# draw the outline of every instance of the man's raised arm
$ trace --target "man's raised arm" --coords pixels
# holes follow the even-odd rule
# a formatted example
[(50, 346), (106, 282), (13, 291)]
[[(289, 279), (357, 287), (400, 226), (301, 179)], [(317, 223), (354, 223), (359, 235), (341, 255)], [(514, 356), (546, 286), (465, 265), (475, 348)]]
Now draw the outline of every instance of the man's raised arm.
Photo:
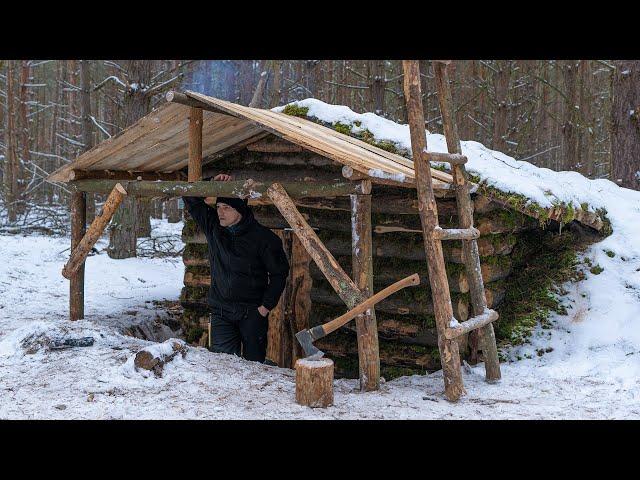
[[(207, 205), (202, 197), (193, 197), (183, 196), (182, 198), (186, 206), (189, 213), (194, 219), (200, 228), (205, 232), (211, 230), (219, 225), (219, 219), (216, 209)], [(231, 180), (231, 175), (219, 174), (212, 179), (215, 181), (227, 181)]]

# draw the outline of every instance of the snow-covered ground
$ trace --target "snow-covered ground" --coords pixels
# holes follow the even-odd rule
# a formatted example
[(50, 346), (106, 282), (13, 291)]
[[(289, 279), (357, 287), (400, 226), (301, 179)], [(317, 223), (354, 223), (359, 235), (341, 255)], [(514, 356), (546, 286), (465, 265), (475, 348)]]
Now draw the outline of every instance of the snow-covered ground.
[[(134, 322), (156, 317), (150, 300), (177, 299), (182, 283), (183, 267), (180, 258), (111, 260), (103, 250), (107, 241), (98, 243), (99, 254), (87, 258), (85, 321), (68, 322), (68, 282), (59, 274), (68, 256), (68, 238), (61, 237), (0, 235), (0, 418), (19, 419), (312, 419), (355, 419), (564, 418), (639, 418), (638, 354), (632, 354), (637, 337), (629, 330), (629, 341), (618, 343), (618, 336), (605, 335), (599, 344), (590, 343), (592, 324), (606, 323), (626, 329), (622, 314), (612, 317), (585, 315), (586, 299), (574, 308), (570, 317), (559, 317), (555, 329), (540, 331), (552, 335), (527, 347), (534, 351), (538, 342), (555, 350), (541, 357), (502, 364), (503, 380), (494, 386), (484, 383), (482, 365), (464, 369), (464, 381), (468, 393), (455, 405), (444, 400), (442, 373), (401, 378), (384, 383), (380, 392), (359, 393), (356, 380), (336, 380), (334, 407), (313, 411), (294, 402), (294, 371), (248, 362), (235, 357), (190, 347), (185, 358), (178, 357), (166, 366), (162, 379), (134, 371), (129, 359), (149, 342), (120, 334), (122, 328)], [(52, 337), (94, 337), (94, 346), (27, 353), (20, 343), (35, 339), (40, 333)], [(578, 299), (583, 291), (591, 294), (590, 278), (572, 291), (571, 297)], [(156, 226), (179, 234), (181, 224)], [(614, 265), (608, 263), (597, 280), (608, 270), (614, 271)]]
[[(583, 282), (565, 285), (569, 315), (552, 317), (552, 329), (535, 331), (530, 344), (505, 353), (511, 358), (529, 355), (533, 358), (502, 363), (502, 381), (492, 385), (484, 383), (483, 365), (464, 368), (463, 375), (467, 393), (456, 405), (444, 400), (441, 371), (431, 375), (404, 377), (384, 383), (379, 392), (358, 393), (356, 380), (335, 381), (335, 406), (317, 411), (296, 405), (294, 398), (294, 372), (190, 347), (185, 358), (178, 357), (167, 365), (162, 379), (136, 372), (129, 359), (138, 350), (151, 343), (118, 333), (129, 324), (156, 317), (150, 301), (179, 298), (184, 266), (179, 257), (110, 260), (104, 252), (87, 258), (85, 321), (68, 322), (68, 282), (59, 274), (68, 256), (69, 239), (57, 237), (0, 235), (0, 418), (98, 418), (103, 419), (176, 418), (289, 419), (293, 418), (388, 419), (510, 419), (585, 419), (640, 418), (640, 192), (623, 189), (606, 180), (588, 180), (574, 172), (551, 172), (491, 150), (476, 142), (462, 142), (469, 170), (500, 190), (522, 193), (544, 207), (560, 202), (606, 209), (614, 233), (581, 254), (603, 270), (598, 274), (587, 272)], [(407, 128), (371, 114), (356, 114), (348, 109), (306, 100), (310, 113), (326, 121), (359, 122), (379, 139), (389, 139), (409, 147)], [(91, 347), (25, 353), (23, 346), (39, 336), (92, 336), (96, 343)], [(170, 225), (160, 221), (155, 230), (178, 237), (181, 224)], [(429, 150), (444, 151), (442, 135), (429, 134)], [(534, 352), (550, 347), (554, 349), (539, 358)], [(104, 240), (98, 244), (99, 251), (105, 247)]]

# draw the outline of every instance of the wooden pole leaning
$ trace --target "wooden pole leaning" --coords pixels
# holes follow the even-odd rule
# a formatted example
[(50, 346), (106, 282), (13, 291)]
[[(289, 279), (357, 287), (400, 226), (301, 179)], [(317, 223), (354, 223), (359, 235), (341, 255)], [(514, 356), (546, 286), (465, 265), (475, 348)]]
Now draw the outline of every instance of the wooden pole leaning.
[(85, 260), (89, 252), (101, 235), (121, 203), (127, 195), (126, 191), (118, 182), (109, 195), (101, 211), (98, 213), (80, 242), (78, 244), (75, 249), (72, 250), (70, 258), (62, 270), (62, 275), (69, 280), (78, 270)]
[(461, 374), (458, 342), (446, 338), (445, 333), (454, 317), (441, 242), (434, 234), (434, 230), (438, 225), (437, 207), (433, 192), (429, 162), (426, 154), (427, 150), (424, 115), (420, 87), (419, 61), (403, 60), (404, 80), (404, 91), (407, 107), (419, 207), (419, 213), (423, 230), (424, 244), (438, 336), (438, 345), (442, 363), (445, 388), (445, 397), (450, 401), (457, 401), (465, 392)]
[[(461, 145), (454, 116), (453, 104), (447, 70), (448, 62), (433, 62), (440, 108), (449, 153), (462, 155)], [(474, 317), (482, 315), (486, 306), (486, 301), (483, 281), (481, 270), (476, 267), (480, 265), (477, 241), (471, 240), (462, 240), (463, 259), (465, 263), (470, 293), (470, 298)], [(464, 165), (453, 163), (452, 168), (453, 177), (456, 190), (459, 224), (460, 229), (473, 229), (473, 208), (468, 190), (469, 186)], [(469, 334), (474, 336), (477, 332), (480, 348), (482, 349), (485, 362), (485, 377), (488, 382), (498, 381), (501, 377), (500, 367), (493, 325), (489, 323), (483, 327)]]
[[(71, 197), (71, 252), (75, 252), (86, 232), (86, 193), (82, 192), (74, 192)], [(83, 260), (75, 273), (69, 277), (70, 283), (69, 289), (70, 297), (70, 308), (69, 312), (70, 320), (74, 321), (84, 318), (84, 288), (85, 264)]]
[(267, 190), (267, 195), (290, 225), (304, 247), (325, 276), (332, 287), (344, 302), (350, 310), (367, 298), (345, 272), (337, 261), (325, 246), (297, 209), (294, 203), (280, 183), (274, 183)]

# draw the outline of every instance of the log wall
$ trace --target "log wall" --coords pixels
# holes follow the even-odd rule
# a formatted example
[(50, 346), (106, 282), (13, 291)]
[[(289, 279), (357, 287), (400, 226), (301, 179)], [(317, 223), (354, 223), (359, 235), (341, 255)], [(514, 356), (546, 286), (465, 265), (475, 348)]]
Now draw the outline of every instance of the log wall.
[[(376, 310), (380, 346), (381, 374), (387, 379), (406, 374), (440, 369), (432, 305), (415, 190), (378, 185), (373, 186), (372, 197), (374, 292), (412, 273), (420, 273), (421, 286), (403, 290), (377, 305)], [(304, 277), (306, 288), (288, 286), (284, 294), (295, 295), (295, 299), (283, 299), (270, 317), (270, 340), (281, 343), (281, 348), (270, 345), (267, 354), (277, 363), (292, 367), (297, 354), (290, 338), (282, 338), (307, 323), (311, 326), (326, 322), (344, 313), (347, 308), (312, 261), (294, 259), (297, 266), (292, 278)], [(512, 271), (511, 254), (521, 232), (538, 226), (537, 222), (514, 211), (504, 209), (483, 197), (474, 196), (474, 221), (481, 234), (478, 244), (488, 305), (498, 311), (505, 294), (505, 283)], [(323, 181), (341, 178), (341, 165), (308, 152), (260, 152), (245, 150), (204, 167), (204, 179), (217, 173), (231, 173), (237, 179), (293, 181)], [(185, 273), (181, 301), (185, 309), (184, 323), (188, 341), (205, 345), (208, 322), (206, 295), (210, 280), (206, 240), (193, 221), (187, 217), (183, 231)], [(347, 273), (351, 274), (351, 217), (348, 197), (329, 199), (296, 199), (297, 207)], [(335, 361), (336, 375), (358, 378), (358, 366), (355, 324), (351, 323), (318, 342), (318, 346)], [(461, 322), (470, 316), (469, 289), (464, 267), (460, 242), (443, 242), (454, 313)], [(288, 226), (275, 207), (261, 199), (253, 202), (254, 214), (260, 223), (286, 235)], [(438, 203), (439, 224), (444, 227), (457, 227), (456, 205), (454, 198), (439, 198)], [(469, 356), (468, 339), (464, 336), (459, 339), (462, 355)], [(296, 319), (287, 318), (281, 310), (295, 311), (298, 304)], [(287, 254), (292, 252), (290, 240)]]

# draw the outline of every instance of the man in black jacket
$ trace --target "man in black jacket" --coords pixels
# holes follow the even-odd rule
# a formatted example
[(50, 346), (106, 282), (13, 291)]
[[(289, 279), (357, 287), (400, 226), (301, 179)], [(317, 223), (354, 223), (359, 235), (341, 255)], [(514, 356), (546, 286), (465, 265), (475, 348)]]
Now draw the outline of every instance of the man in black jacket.
[[(289, 265), (279, 237), (256, 221), (246, 199), (217, 197), (216, 209), (209, 207), (201, 197), (183, 197), (187, 209), (207, 238), (211, 273), (211, 284), (207, 299), (212, 312), (210, 316), (211, 334), (210, 344), (212, 351), (240, 355), (248, 360), (265, 362), (269, 311), (275, 307), (284, 288), (289, 269)], [(216, 182), (232, 180), (229, 175), (220, 174), (213, 178)]]

